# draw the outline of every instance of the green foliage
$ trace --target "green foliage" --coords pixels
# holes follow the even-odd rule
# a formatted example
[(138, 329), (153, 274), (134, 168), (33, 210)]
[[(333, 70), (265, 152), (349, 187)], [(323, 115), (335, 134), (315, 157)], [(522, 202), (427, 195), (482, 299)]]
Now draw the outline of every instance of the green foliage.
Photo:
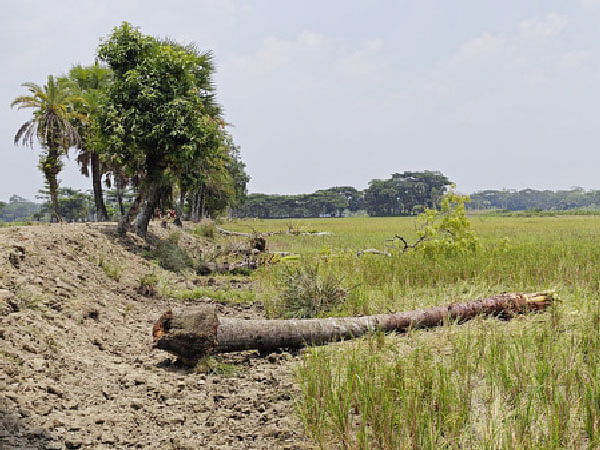
[(211, 80), (213, 69), (210, 52), (201, 53), (190, 47), (184, 47), (168, 41), (161, 41), (146, 35), (127, 23), (122, 23), (101, 45), (98, 53), (101, 60), (105, 61), (114, 72), (115, 76), (107, 94), (107, 104), (100, 119), (100, 127), (104, 136), (108, 160), (122, 166), (130, 176), (141, 175), (140, 168), (150, 177), (159, 177), (151, 182), (158, 182), (166, 170), (177, 173), (192, 165), (199, 158), (204, 158), (217, 151), (220, 143), (221, 120), (218, 116), (219, 109), (215, 102)]
[(227, 363), (221, 360), (217, 357), (209, 356), (205, 356), (199, 360), (195, 367), (195, 371), (198, 373), (211, 373), (223, 377), (229, 378), (238, 376), (240, 372), (240, 368), (233, 364)]
[(7, 222), (14, 222), (23, 221), (28, 219), (32, 219), (34, 215), (40, 211), (41, 205), (30, 201), (17, 195), (12, 195), (7, 203), (4, 203), (4, 207), (0, 209), (0, 221)]
[(208, 297), (221, 302), (234, 303), (253, 303), (256, 299), (256, 295), (254, 292), (240, 289), (226, 287), (217, 289), (202, 287), (198, 287), (193, 289), (178, 290), (170, 292), (169, 295), (175, 298), (188, 300)]
[(308, 318), (320, 316), (329, 312), (344, 301), (347, 292), (343, 287), (343, 278), (329, 272), (325, 273), (320, 273), (320, 263), (313, 263), (308, 260), (299, 264), (283, 265), (281, 271), (277, 273), (277, 282), (280, 292), (280, 300), (275, 306), (277, 314), (284, 318)]
[(215, 239), (214, 238), (216, 234), (216, 226), (213, 222), (208, 224), (203, 224), (199, 225), (193, 229), (193, 233), (199, 236), (211, 239)]
[(81, 140), (76, 128), (70, 122), (78, 116), (74, 111), (73, 104), (83, 100), (76, 96), (69, 83), (49, 75), (46, 84), (42, 86), (32, 83), (21, 84), (28, 89), (29, 95), (17, 97), (12, 101), (11, 106), (19, 109), (28, 108), (33, 109), (32, 118), (23, 123), (15, 135), (14, 140), (15, 144), (21, 143), (32, 148), (36, 138), (42, 149), (39, 160), (39, 168), (43, 173), (49, 190), (53, 205), (53, 214), (57, 221), (61, 219), (58, 209), (58, 174), (62, 168), (61, 156), (66, 154), (71, 146), (80, 144)]
[[(93, 199), (91, 195), (79, 191), (68, 187), (58, 189), (58, 209), (60, 214), (63, 219), (70, 222), (79, 221), (86, 221), (90, 219), (93, 203)], [(52, 207), (49, 190), (41, 190), (36, 197), (44, 201), (40, 213), (43, 217), (52, 213)]]
[(369, 184), (369, 188), (363, 191), (359, 191), (350, 186), (333, 187), (310, 194), (288, 195), (250, 194), (238, 214), (249, 217), (270, 218), (295, 218), (329, 216), (333, 217), (340, 216), (346, 211), (355, 212), (365, 209), (370, 216), (396, 216), (415, 215), (427, 208), (434, 209), (438, 208), (441, 197), (450, 184), (449, 179), (438, 171), (408, 172), (396, 173), (389, 179), (383, 180), (373, 179)]
[(154, 271), (141, 276), (139, 281), (138, 292), (144, 295), (153, 295), (156, 293), (156, 289), (158, 285), (159, 280), (157, 275)]
[(589, 209), (598, 209), (600, 205), (600, 190), (591, 190), (587, 191), (578, 187), (572, 189), (555, 191), (530, 189), (516, 190), (486, 190), (477, 192), (471, 195), (471, 203), (470, 208), (482, 210), (487, 209), (514, 211), (522, 211), (533, 216), (539, 213), (569, 210), (574, 211), (584, 208)]
[(417, 222), (419, 226), (418, 237), (418, 248), (430, 257), (440, 253), (447, 255), (457, 255), (462, 253), (475, 251), (479, 246), (479, 241), (472, 229), (466, 216), (465, 203), (469, 201), (468, 197), (460, 195), (451, 190), (442, 197), (440, 203), (440, 209), (428, 209), (419, 215)]
[(442, 173), (435, 171), (407, 172), (393, 174), (390, 180), (372, 180), (364, 194), (364, 205), (370, 216), (390, 216), (413, 215), (427, 208), (436, 209), (442, 195), (451, 183)]
[(108, 261), (101, 257), (98, 262), (98, 266), (101, 267), (104, 272), (107, 276), (115, 281), (119, 281), (123, 270), (121, 266), (114, 264)]
[(193, 261), (186, 251), (179, 246), (178, 244), (180, 233), (172, 233), (167, 239), (158, 241), (155, 248), (149, 253), (149, 257), (157, 261), (160, 267), (175, 272), (180, 272), (186, 269), (192, 269), (194, 265)]

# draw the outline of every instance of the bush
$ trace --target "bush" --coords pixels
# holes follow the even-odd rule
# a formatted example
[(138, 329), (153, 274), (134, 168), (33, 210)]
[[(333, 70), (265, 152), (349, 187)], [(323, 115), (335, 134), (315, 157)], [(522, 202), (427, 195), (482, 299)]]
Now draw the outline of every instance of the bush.
[(207, 238), (212, 239), (215, 237), (216, 233), (216, 226), (213, 222), (209, 224), (200, 225), (194, 229), (194, 233), (202, 237), (206, 237)]
[(307, 318), (316, 317), (330, 311), (345, 300), (347, 292), (342, 286), (343, 279), (330, 273), (323, 275), (319, 273), (319, 263), (306, 262), (299, 265), (285, 265), (283, 271), (279, 273), (277, 283), (281, 289), (280, 302), (276, 307), (278, 314), (285, 318)]
[(175, 272), (180, 272), (185, 269), (194, 267), (192, 258), (178, 245), (179, 233), (172, 233), (166, 240), (159, 241), (155, 249), (150, 254), (151, 258), (156, 260), (161, 268)]

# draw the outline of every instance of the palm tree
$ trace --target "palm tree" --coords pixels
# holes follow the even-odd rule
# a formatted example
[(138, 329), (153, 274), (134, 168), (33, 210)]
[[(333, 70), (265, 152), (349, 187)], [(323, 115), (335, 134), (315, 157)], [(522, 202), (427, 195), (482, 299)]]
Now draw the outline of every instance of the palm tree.
[(84, 120), (78, 121), (78, 129), (81, 140), (78, 146), (79, 152), (77, 159), (81, 166), (82, 175), (89, 176), (88, 166), (91, 166), (92, 181), (97, 220), (104, 221), (108, 219), (108, 215), (102, 194), (102, 176), (104, 169), (98, 153), (90, 143), (92, 131), (92, 123), (103, 103), (103, 90), (111, 80), (111, 70), (100, 66), (96, 60), (94, 65), (86, 67), (79, 65), (72, 68), (69, 74), (70, 81), (74, 83), (84, 101), (76, 106)]
[(30, 95), (17, 97), (11, 102), (11, 107), (26, 108), (34, 108), (33, 117), (21, 125), (14, 138), (15, 146), (21, 141), (23, 145), (33, 148), (36, 137), (42, 149), (40, 157), (40, 167), (47, 183), (51, 199), (53, 214), (57, 221), (62, 221), (58, 207), (58, 181), (57, 176), (62, 167), (61, 155), (66, 154), (71, 146), (80, 144), (80, 137), (76, 128), (71, 124), (71, 119), (76, 116), (72, 108), (73, 101), (77, 101), (70, 89), (63, 83), (49, 74), (47, 84), (41, 86), (30, 82), (21, 84), (29, 90)]

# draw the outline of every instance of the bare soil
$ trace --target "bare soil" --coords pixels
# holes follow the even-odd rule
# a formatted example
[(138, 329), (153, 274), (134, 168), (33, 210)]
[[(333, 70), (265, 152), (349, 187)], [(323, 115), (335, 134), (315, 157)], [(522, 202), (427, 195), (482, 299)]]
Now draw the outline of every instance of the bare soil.
[[(152, 349), (151, 325), (167, 309), (200, 302), (214, 302), (209, 298), (186, 301), (156, 296), (149, 297), (139, 294), (140, 277), (155, 272), (172, 286), (188, 289), (207, 281), (193, 275), (182, 276), (161, 269), (141, 256), (149, 245), (132, 234), (121, 240), (114, 232), (114, 224), (57, 224), (49, 226), (15, 227), (0, 229), (0, 449), (140, 448), (183, 449), (306, 449), (311, 447), (294, 412), (292, 372), (298, 357), (285, 353), (266, 355), (248, 352), (216, 357), (210, 372), (180, 367), (168, 353)], [(217, 304), (221, 314), (245, 318), (263, 317), (261, 304), (223, 304)], [(210, 245), (183, 231), (180, 243), (196, 258)], [(152, 223), (149, 231), (157, 238), (164, 238), (174, 231)], [(248, 287), (248, 282), (234, 283), (242, 289)]]

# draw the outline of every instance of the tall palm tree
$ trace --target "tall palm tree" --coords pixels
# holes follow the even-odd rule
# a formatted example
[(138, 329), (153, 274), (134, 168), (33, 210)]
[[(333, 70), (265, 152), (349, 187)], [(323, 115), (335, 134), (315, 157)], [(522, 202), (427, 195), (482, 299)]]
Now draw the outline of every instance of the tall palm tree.
[(51, 199), (53, 214), (57, 221), (61, 221), (58, 205), (58, 181), (57, 176), (62, 167), (61, 156), (67, 153), (70, 147), (79, 144), (80, 138), (76, 128), (71, 124), (71, 119), (77, 115), (72, 108), (73, 102), (78, 100), (64, 83), (49, 74), (47, 83), (42, 86), (30, 82), (21, 84), (29, 90), (30, 95), (17, 97), (11, 103), (11, 108), (17, 105), (18, 109), (33, 108), (33, 117), (21, 125), (14, 138), (15, 146), (20, 142), (24, 145), (33, 148), (36, 137), (42, 149), (40, 157), (40, 167), (47, 183)]
[(86, 67), (79, 65), (72, 68), (69, 74), (69, 78), (76, 86), (84, 102), (78, 104), (77, 109), (84, 119), (78, 121), (78, 130), (81, 140), (78, 146), (79, 151), (77, 159), (81, 166), (82, 175), (89, 176), (88, 166), (91, 166), (92, 181), (97, 220), (104, 221), (108, 219), (108, 215), (103, 197), (102, 186), (102, 175), (105, 168), (101, 162), (98, 152), (94, 150), (90, 142), (92, 138), (93, 120), (103, 103), (103, 91), (111, 80), (111, 73), (110, 69), (100, 66), (96, 60), (94, 65)]

